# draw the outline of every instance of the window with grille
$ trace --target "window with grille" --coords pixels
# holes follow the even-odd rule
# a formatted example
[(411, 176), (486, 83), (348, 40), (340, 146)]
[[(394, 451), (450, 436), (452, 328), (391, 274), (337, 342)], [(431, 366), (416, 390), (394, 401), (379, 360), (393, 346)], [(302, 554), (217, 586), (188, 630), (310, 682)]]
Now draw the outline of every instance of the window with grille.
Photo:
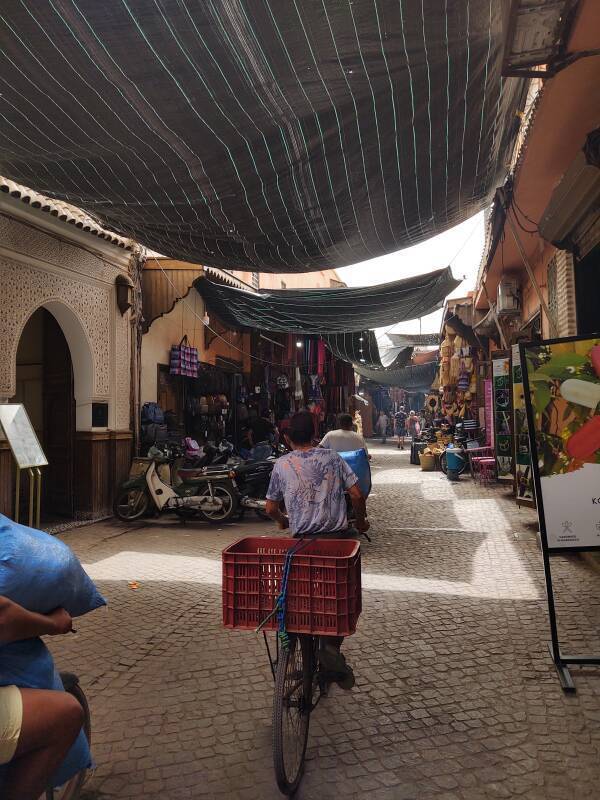
[(251, 284), (254, 289), (259, 289), (260, 283), (260, 276), (258, 272), (252, 272), (252, 277)]
[(548, 308), (551, 317), (556, 327), (558, 327), (558, 271), (556, 257), (553, 257), (548, 265), (547, 279), (548, 297)]

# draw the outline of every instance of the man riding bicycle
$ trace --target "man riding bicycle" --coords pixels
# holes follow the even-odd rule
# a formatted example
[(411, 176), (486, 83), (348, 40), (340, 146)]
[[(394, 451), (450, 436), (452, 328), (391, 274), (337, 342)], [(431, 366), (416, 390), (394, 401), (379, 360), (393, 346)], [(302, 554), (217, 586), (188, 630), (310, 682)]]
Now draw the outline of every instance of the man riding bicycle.
[[(358, 485), (358, 478), (344, 460), (333, 450), (313, 447), (314, 428), (312, 415), (306, 411), (294, 415), (286, 432), (292, 452), (278, 459), (273, 469), (267, 496), (266, 511), (282, 531), (289, 527), (295, 537), (353, 538), (369, 529), (369, 523), (366, 517), (365, 499)], [(353, 672), (340, 651), (343, 637), (322, 637), (319, 659), (322, 665), (327, 671), (338, 675), (337, 682), (342, 688), (349, 689), (354, 685)], [(350, 498), (356, 517), (356, 530), (348, 528), (346, 491)], [(285, 508), (285, 515), (281, 507), (282, 503)]]
[[(48, 783), (75, 740), (83, 724), (83, 709), (75, 698), (65, 692), (20, 688), (13, 685), (0, 687), (0, 765), (9, 764), (2, 790), (3, 800), (35, 800), (43, 795)], [(0, 644), (46, 635), (66, 634), (72, 630), (72, 619), (64, 609), (57, 609), (49, 614), (41, 614), (30, 612), (7, 598), (0, 596)]]

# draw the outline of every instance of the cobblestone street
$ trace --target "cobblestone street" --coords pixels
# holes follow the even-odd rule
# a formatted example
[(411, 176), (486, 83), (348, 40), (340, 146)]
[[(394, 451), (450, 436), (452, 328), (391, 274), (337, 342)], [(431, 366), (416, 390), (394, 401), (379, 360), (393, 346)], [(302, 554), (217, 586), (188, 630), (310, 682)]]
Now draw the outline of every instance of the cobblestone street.
[[(345, 652), (356, 673), (357, 687), (347, 694), (336, 686), (312, 718), (306, 774), (298, 796), (302, 800), (368, 797), (373, 800), (484, 800), (488, 798), (591, 798), (600, 795), (600, 670), (573, 670), (577, 695), (563, 695), (547, 650), (548, 630), (541, 557), (536, 541), (536, 514), (517, 508), (506, 487), (480, 488), (467, 477), (453, 485), (440, 473), (424, 473), (409, 464), (408, 452), (374, 445), (373, 492), (368, 504), (373, 542), (363, 544), (363, 612), (356, 635), (346, 641)], [(242, 535), (273, 533), (273, 526), (249, 515), (245, 521), (218, 529), (200, 523), (183, 526), (167, 518), (130, 528), (112, 522), (76, 529), (64, 534), (108, 599), (109, 607), (77, 622), (78, 636), (51, 642), (59, 667), (78, 672), (91, 703), (96, 771), (84, 790), (84, 800), (207, 798), (235, 800), (271, 800), (279, 797), (271, 760), (271, 678), (262, 640), (249, 632), (226, 631), (221, 627), (220, 550)], [(559, 624), (565, 652), (600, 652), (600, 582), (598, 574), (579, 560), (554, 559)]]

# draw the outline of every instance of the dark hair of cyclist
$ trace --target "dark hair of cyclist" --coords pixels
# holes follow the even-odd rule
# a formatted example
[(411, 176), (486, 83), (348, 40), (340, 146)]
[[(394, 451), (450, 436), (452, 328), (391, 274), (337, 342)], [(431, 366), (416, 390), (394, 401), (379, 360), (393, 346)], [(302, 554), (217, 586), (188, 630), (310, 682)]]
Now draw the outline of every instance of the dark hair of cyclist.
[(349, 413), (342, 413), (339, 417), (339, 424), (341, 429), (346, 430), (351, 430), (353, 425), (353, 420)]
[(309, 412), (298, 412), (291, 417), (290, 424), (287, 432), (290, 439), (294, 444), (303, 445), (310, 443), (314, 435), (314, 428), (313, 415)]

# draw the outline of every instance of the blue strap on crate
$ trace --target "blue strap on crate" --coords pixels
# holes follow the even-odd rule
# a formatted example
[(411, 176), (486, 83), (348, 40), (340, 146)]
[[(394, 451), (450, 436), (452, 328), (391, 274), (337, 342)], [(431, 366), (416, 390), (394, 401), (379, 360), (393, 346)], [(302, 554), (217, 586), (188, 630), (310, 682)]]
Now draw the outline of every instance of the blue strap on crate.
[(258, 626), (255, 630), (256, 633), (260, 632), (275, 614), (278, 622), (278, 635), (283, 648), (287, 649), (289, 642), (289, 637), (285, 625), (288, 580), (292, 562), (294, 555), (310, 540), (300, 539), (301, 540), (286, 552), (282, 573), (280, 592), (275, 602), (274, 608)]

